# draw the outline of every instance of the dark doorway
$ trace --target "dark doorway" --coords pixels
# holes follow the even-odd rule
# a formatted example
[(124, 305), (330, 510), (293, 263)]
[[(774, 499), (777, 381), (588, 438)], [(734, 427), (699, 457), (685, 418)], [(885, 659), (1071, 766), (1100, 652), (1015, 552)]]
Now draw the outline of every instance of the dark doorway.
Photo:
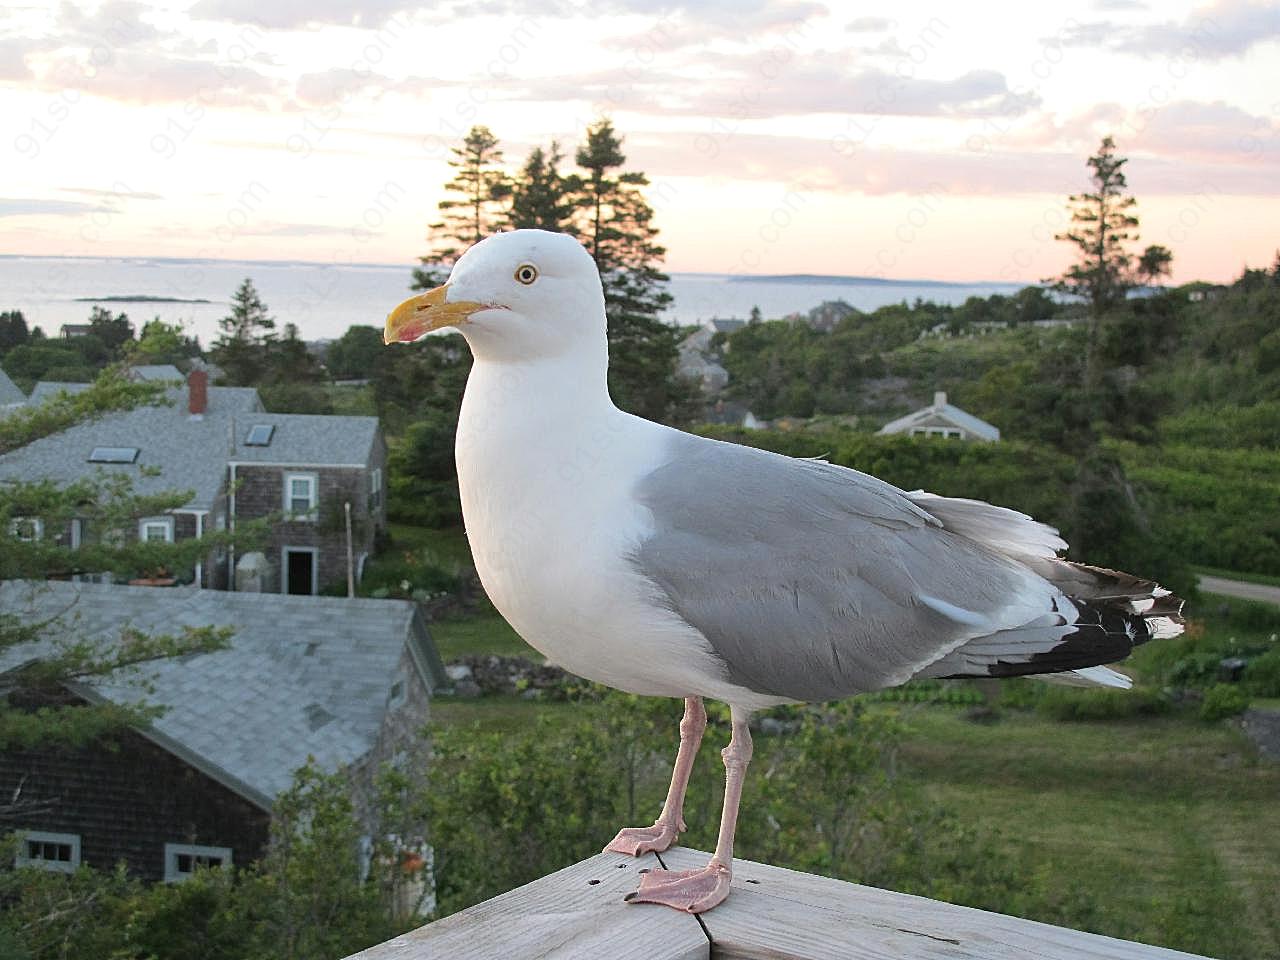
[(309, 550), (286, 549), (286, 593), (291, 594), (310, 595), (314, 593), (315, 573), (315, 554)]

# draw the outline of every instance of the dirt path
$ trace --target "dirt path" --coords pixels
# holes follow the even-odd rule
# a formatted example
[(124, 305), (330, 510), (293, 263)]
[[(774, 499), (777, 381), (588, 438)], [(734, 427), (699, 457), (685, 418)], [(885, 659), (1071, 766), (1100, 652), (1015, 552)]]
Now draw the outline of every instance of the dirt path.
[(1221, 578), (1215, 576), (1201, 575), (1198, 579), (1199, 588), (1204, 592), (1255, 601), (1265, 602), (1280, 605), (1280, 587)]

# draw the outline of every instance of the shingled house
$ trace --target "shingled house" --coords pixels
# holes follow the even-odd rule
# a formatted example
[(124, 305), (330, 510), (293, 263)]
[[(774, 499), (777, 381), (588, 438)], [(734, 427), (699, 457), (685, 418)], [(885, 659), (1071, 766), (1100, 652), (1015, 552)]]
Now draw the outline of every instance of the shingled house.
[(18, 863), (68, 871), (83, 863), (106, 871), (122, 860), (132, 874), (151, 881), (180, 881), (199, 864), (248, 864), (263, 853), (273, 801), (310, 757), (324, 770), (349, 769), (359, 809), (366, 810), (373, 770), (386, 761), (413, 762), (415, 735), (427, 719), (430, 695), (448, 681), (416, 606), (404, 601), (287, 597), (108, 585), (0, 582), (0, 607), (33, 623), (57, 616), (38, 640), (0, 651), (0, 687), (12, 703), (22, 703), (21, 669), (66, 639), (114, 644), (126, 626), (152, 633), (171, 633), (187, 625), (232, 627), (235, 634), (227, 650), (146, 664), (136, 676), (111, 676), (65, 687), (66, 700), (159, 705), (166, 711), (148, 726), (115, 735), (115, 747), (11, 749), (0, 754), (0, 794), (17, 804)]
[[(312, 595), (328, 584), (345, 580), (347, 572), (345, 504), (350, 503), (352, 519), (351, 555), (357, 580), (379, 530), (385, 526), (385, 445), (376, 418), (266, 413), (254, 388), (210, 387), (206, 371), (198, 369), (168, 391), (169, 404), (116, 413), (39, 440), (0, 457), (0, 481), (47, 479), (64, 484), (101, 472), (129, 474), (138, 493), (191, 490), (191, 500), (164, 516), (139, 518), (136, 530), (121, 531), (126, 536), (170, 541), (201, 536), (206, 530), (234, 528), (238, 520), (269, 517), (274, 520), (263, 560), (255, 569), (256, 589)], [(214, 553), (181, 578), (212, 589), (235, 589), (237, 558), (231, 550)], [(72, 548), (109, 532), (90, 530), (79, 519), (60, 530), (44, 530), (40, 518), (24, 518), (24, 534), (51, 537)], [(38, 383), (27, 403), (36, 404), (62, 390), (83, 390), (84, 384)], [(172, 368), (147, 368), (142, 379), (170, 380)]]

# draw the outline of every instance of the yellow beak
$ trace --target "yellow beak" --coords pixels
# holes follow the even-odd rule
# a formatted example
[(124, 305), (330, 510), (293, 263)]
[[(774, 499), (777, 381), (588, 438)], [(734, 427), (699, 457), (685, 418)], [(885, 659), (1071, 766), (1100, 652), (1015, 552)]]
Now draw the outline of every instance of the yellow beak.
[(445, 302), (449, 286), (445, 284), (430, 291), (410, 298), (400, 304), (388, 315), (384, 330), (384, 343), (412, 342), (432, 331), (465, 323), (474, 312), (490, 308), (481, 303), (469, 301)]

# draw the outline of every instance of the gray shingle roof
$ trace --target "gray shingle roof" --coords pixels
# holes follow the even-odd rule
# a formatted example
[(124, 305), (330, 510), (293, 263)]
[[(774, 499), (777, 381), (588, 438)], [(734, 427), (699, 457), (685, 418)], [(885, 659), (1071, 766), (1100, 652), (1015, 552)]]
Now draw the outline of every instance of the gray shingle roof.
[(0, 406), (5, 406), (13, 404), (21, 404), (26, 401), (26, 397), (4, 371), (0, 368)]
[(159, 364), (155, 365), (136, 365), (130, 368), (129, 373), (135, 379), (145, 381), (169, 381), (176, 380), (181, 381), (185, 379), (180, 370), (172, 364)]
[(932, 418), (940, 418), (987, 441), (997, 441), (1000, 437), (999, 428), (949, 403), (935, 404), (915, 411), (885, 424), (877, 433), (882, 434), (908, 433), (911, 428)]
[[(239, 463), (279, 463), (303, 465), (342, 465), (363, 466), (369, 461), (378, 432), (377, 417), (258, 413), (236, 417), (236, 447), (230, 459)], [(252, 427), (259, 424), (275, 426), (268, 446), (247, 446), (243, 443)]]
[(266, 808), (311, 755), (328, 771), (360, 759), (374, 746), (406, 643), (426, 687), (433, 690), (443, 681), (439, 659), (413, 605), (405, 601), (333, 598), (52, 582), (36, 584), (13, 581), (0, 583), (0, 607), (26, 617), (45, 617), (64, 610), (61, 629), (52, 628), (43, 640), (0, 651), (0, 673), (32, 661), (60, 641), (92, 638), (110, 644), (126, 625), (151, 633), (172, 632), (184, 626), (228, 626), (236, 632), (227, 650), (146, 664), (130, 678), (115, 675), (95, 681), (82, 691), (87, 695), (125, 704), (147, 702), (168, 708), (145, 733), (250, 800)]
[[(192, 419), (188, 413), (185, 387), (167, 391), (172, 406), (142, 407), (81, 424), (0, 457), (0, 480), (48, 479), (63, 484), (93, 474), (97, 470), (127, 473), (134, 478), (135, 492), (147, 494), (178, 490), (194, 491), (185, 508), (210, 511), (223, 483), (227, 463), (270, 463), (303, 466), (345, 465), (362, 466), (369, 462), (378, 434), (377, 418), (263, 413), (257, 393), (253, 388), (213, 387), (208, 389), (208, 407), (202, 419)], [(138, 447), (139, 453), (135, 464), (107, 466), (87, 463), (91, 450), (98, 446)], [(254, 424), (269, 424), (275, 427), (269, 446), (246, 447), (243, 442)], [(34, 391), (48, 397), (65, 387), (84, 389), (86, 384), (41, 384)], [(145, 468), (156, 468), (159, 475), (147, 477)]]

